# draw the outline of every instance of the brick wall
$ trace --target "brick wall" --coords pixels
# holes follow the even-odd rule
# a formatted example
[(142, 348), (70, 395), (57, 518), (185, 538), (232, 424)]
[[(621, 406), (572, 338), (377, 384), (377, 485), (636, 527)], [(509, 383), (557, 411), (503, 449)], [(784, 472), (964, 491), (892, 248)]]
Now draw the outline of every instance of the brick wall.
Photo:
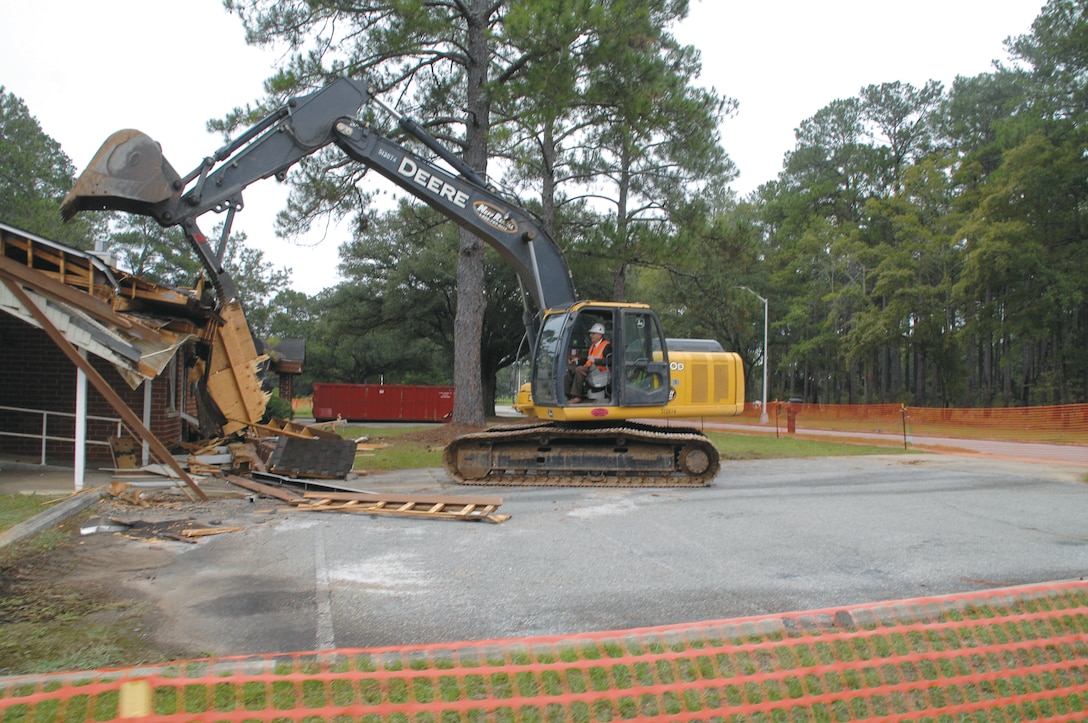
[[(16, 407), (58, 412), (75, 413), (76, 368), (43, 332), (7, 314), (0, 314), (0, 407)], [(42, 415), (2, 410), (0, 415), (0, 449), (0, 455), (34, 463), (40, 462), (40, 439), (13, 437), (9, 433), (28, 434), (41, 437)], [(181, 420), (177, 412), (169, 409), (168, 373), (152, 383), (151, 430), (167, 447), (181, 438)], [(143, 385), (133, 391), (111, 365), (94, 357), (89, 357), (93, 368), (104, 378), (139, 418), (143, 419), (144, 392)], [(46, 460), (48, 464), (71, 465), (74, 457), (74, 443), (56, 441), (47, 443)], [(87, 390), (88, 416), (118, 418), (118, 414), (88, 381)], [(116, 434), (116, 424), (88, 419), (87, 440), (104, 441)], [(47, 430), (50, 436), (73, 438), (75, 421), (70, 417), (50, 417)], [(108, 465), (113, 463), (108, 447), (88, 444), (87, 456), (89, 464)], [(135, 436), (123, 428), (122, 436)], [(176, 399), (181, 400), (180, 387)]]

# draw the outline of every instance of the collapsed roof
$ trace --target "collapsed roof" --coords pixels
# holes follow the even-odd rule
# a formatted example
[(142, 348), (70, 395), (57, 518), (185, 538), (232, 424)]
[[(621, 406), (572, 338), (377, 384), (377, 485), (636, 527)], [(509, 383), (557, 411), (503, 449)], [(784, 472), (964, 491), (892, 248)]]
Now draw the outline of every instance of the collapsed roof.
[[(258, 366), (264, 359), (257, 351), (240, 306), (236, 302), (216, 309), (212, 295), (205, 296), (201, 282), (193, 290), (166, 287), (113, 268), (100, 255), (71, 248), (0, 223), (0, 310), (38, 328), (50, 324), (75, 348), (109, 362), (133, 389), (162, 373), (180, 347), (193, 340), (205, 341), (212, 351), (197, 367), (208, 392), (206, 401), (214, 401), (221, 434), (232, 434), (261, 419), (267, 399), (257, 376)], [(37, 309), (29, 309), (18, 297), (25, 296)]]

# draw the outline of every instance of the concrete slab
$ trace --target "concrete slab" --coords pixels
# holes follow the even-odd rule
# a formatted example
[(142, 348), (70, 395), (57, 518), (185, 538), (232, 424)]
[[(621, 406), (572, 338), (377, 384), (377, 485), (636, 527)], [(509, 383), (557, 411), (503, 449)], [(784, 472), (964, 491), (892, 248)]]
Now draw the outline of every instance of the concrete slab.
[[(0, 494), (37, 494), (58, 496), (72, 494), (78, 491), (73, 471), (71, 467), (45, 466), (7, 460), (0, 460)], [(110, 472), (96, 469), (87, 471), (84, 476), (82, 488), (87, 489), (107, 484), (111, 476)]]

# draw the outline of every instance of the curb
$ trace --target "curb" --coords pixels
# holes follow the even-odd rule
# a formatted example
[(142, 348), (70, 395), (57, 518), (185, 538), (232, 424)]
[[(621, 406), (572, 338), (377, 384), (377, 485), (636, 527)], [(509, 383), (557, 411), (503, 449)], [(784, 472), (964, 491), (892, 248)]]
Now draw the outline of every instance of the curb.
[(12, 527), (0, 534), (0, 549), (24, 539), (58, 523), (97, 503), (101, 496), (101, 491), (92, 489), (77, 493), (56, 504), (50, 509)]

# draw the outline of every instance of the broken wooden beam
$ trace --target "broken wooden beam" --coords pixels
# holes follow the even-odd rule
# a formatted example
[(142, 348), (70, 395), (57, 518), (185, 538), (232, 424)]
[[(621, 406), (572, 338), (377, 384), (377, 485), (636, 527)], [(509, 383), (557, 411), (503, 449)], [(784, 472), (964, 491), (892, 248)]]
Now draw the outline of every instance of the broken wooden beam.
[(187, 538), (202, 537), (244, 531), (246, 527), (237, 526), (232, 527), (200, 528), (182, 530), (181, 535)]
[(301, 495), (289, 490), (271, 485), (267, 485), (244, 478), (233, 475), (227, 475), (223, 477), (229, 483), (247, 490), (278, 499), (289, 503), (296, 502), (302, 499)]

